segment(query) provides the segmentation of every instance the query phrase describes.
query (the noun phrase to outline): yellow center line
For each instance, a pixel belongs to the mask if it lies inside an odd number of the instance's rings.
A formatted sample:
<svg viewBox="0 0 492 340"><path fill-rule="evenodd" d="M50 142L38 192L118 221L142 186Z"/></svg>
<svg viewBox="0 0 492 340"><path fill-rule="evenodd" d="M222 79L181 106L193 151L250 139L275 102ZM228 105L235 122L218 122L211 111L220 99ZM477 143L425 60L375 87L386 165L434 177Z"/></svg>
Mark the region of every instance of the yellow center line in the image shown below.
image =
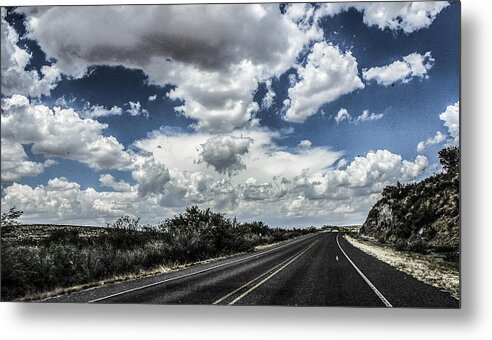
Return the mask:
<svg viewBox="0 0 492 340"><path fill-rule="evenodd" d="M229 303L229 305L233 305L252 292L281 271L285 268L290 264L296 260L311 248L319 240L316 240L309 246L297 254L286 263L272 273L264 279L246 291L235 299ZM263 274L252 281L254 281L263 276L265 275Z"/></svg>
<svg viewBox="0 0 492 340"><path fill-rule="evenodd" d="M235 294L246 287L250 285L254 282L258 280L267 275L281 266L290 260L298 255L298 253L297 253L283 261L279 264L268 270L262 274L258 276L231 292L219 299L212 303L213 305L218 304L220 303L231 296Z"/></svg>

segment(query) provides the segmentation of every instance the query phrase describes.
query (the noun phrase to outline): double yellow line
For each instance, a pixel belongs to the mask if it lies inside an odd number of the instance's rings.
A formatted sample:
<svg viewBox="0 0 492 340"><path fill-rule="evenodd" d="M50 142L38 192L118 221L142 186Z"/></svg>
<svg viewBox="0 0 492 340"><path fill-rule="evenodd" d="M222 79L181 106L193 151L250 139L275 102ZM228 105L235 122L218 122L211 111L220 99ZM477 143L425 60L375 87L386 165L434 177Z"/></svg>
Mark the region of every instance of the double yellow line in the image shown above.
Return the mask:
<svg viewBox="0 0 492 340"><path fill-rule="evenodd" d="M301 256L311 248L319 240L316 240L308 246L299 252L290 257L284 261L265 272L231 292L219 299L212 303L215 305L219 304L233 296L243 290L246 290L227 304L233 305L242 299L277 274ZM245 289L249 287L249 289Z"/></svg>

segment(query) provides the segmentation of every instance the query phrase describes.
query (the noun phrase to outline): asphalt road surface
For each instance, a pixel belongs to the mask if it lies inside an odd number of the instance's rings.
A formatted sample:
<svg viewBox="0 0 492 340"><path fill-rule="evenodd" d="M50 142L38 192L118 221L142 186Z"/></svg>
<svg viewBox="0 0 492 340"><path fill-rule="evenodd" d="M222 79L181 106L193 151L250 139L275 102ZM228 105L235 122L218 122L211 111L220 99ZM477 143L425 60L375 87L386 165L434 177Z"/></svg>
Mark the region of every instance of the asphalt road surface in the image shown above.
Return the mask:
<svg viewBox="0 0 492 340"><path fill-rule="evenodd" d="M396 307L459 308L459 301L449 294L421 282L406 274L401 272L354 247L340 233L321 233L267 250L234 257L228 259L207 264L194 266L187 269L131 281L116 283L51 299L47 302L133 303L158 304L189 304L323 306Z"/></svg>

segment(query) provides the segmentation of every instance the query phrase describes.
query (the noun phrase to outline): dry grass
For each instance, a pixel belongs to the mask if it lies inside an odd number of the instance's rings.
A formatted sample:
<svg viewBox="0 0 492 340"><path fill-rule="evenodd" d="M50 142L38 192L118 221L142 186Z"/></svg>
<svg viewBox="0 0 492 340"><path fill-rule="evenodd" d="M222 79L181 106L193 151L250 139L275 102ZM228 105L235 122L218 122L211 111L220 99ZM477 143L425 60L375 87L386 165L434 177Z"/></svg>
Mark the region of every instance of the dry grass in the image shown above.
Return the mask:
<svg viewBox="0 0 492 340"><path fill-rule="evenodd" d="M244 252L223 256L217 257L195 262L184 264L177 264L173 266L167 266L161 265L149 270L142 270L137 273L133 273L124 275L119 275L108 279L92 282L85 284L62 288L58 288L45 292L27 295L14 301L41 301L46 300L63 295L96 288L108 284L125 281L129 281L166 273L182 270L196 265L213 263L225 259L245 254ZM307 237L305 236L301 236L295 238L283 241L256 246L254 252L267 249L300 239Z"/></svg>
<svg viewBox="0 0 492 340"><path fill-rule="evenodd" d="M346 235L346 239L354 246L366 253L394 267L399 270L408 274L423 282L431 285L441 290L451 293L453 297L459 300L460 294L459 270L456 265L439 258L409 252L397 251L388 246L381 245L374 242L357 239Z"/></svg>
<svg viewBox="0 0 492 340"><path fill-rule="evenodd" d="M149 270L142 270L136 273L114 276L110 278L98 281L91 282L86 284L76 285L69 287L60 287L49 291L33 294L29 294L21 298L14 300L15 301L44 301L59 296L92 289L113 283L126 281L130 281L161 274L173 272L185 269L196 265L212 263L232 257L244 254L245 253L238 253L225 256L223 256L185 264L177 264L173 266L167 266L161 265Z"/></svg>

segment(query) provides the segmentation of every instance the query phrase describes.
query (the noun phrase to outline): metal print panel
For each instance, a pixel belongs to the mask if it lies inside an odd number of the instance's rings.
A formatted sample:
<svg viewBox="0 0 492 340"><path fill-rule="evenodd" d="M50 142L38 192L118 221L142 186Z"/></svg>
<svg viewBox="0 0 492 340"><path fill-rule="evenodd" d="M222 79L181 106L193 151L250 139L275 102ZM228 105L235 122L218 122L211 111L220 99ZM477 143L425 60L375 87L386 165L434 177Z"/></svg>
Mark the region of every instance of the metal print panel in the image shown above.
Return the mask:
<svg viewBox="0 0 492 340"><path fill-rule="evenodd" d="M460 69L460 3L455 1L427 1L423 2L376 2L99 6L1 7L1 301L32 301L39 302L323 306L460 308L460 151L459 147Z"/></svg>

